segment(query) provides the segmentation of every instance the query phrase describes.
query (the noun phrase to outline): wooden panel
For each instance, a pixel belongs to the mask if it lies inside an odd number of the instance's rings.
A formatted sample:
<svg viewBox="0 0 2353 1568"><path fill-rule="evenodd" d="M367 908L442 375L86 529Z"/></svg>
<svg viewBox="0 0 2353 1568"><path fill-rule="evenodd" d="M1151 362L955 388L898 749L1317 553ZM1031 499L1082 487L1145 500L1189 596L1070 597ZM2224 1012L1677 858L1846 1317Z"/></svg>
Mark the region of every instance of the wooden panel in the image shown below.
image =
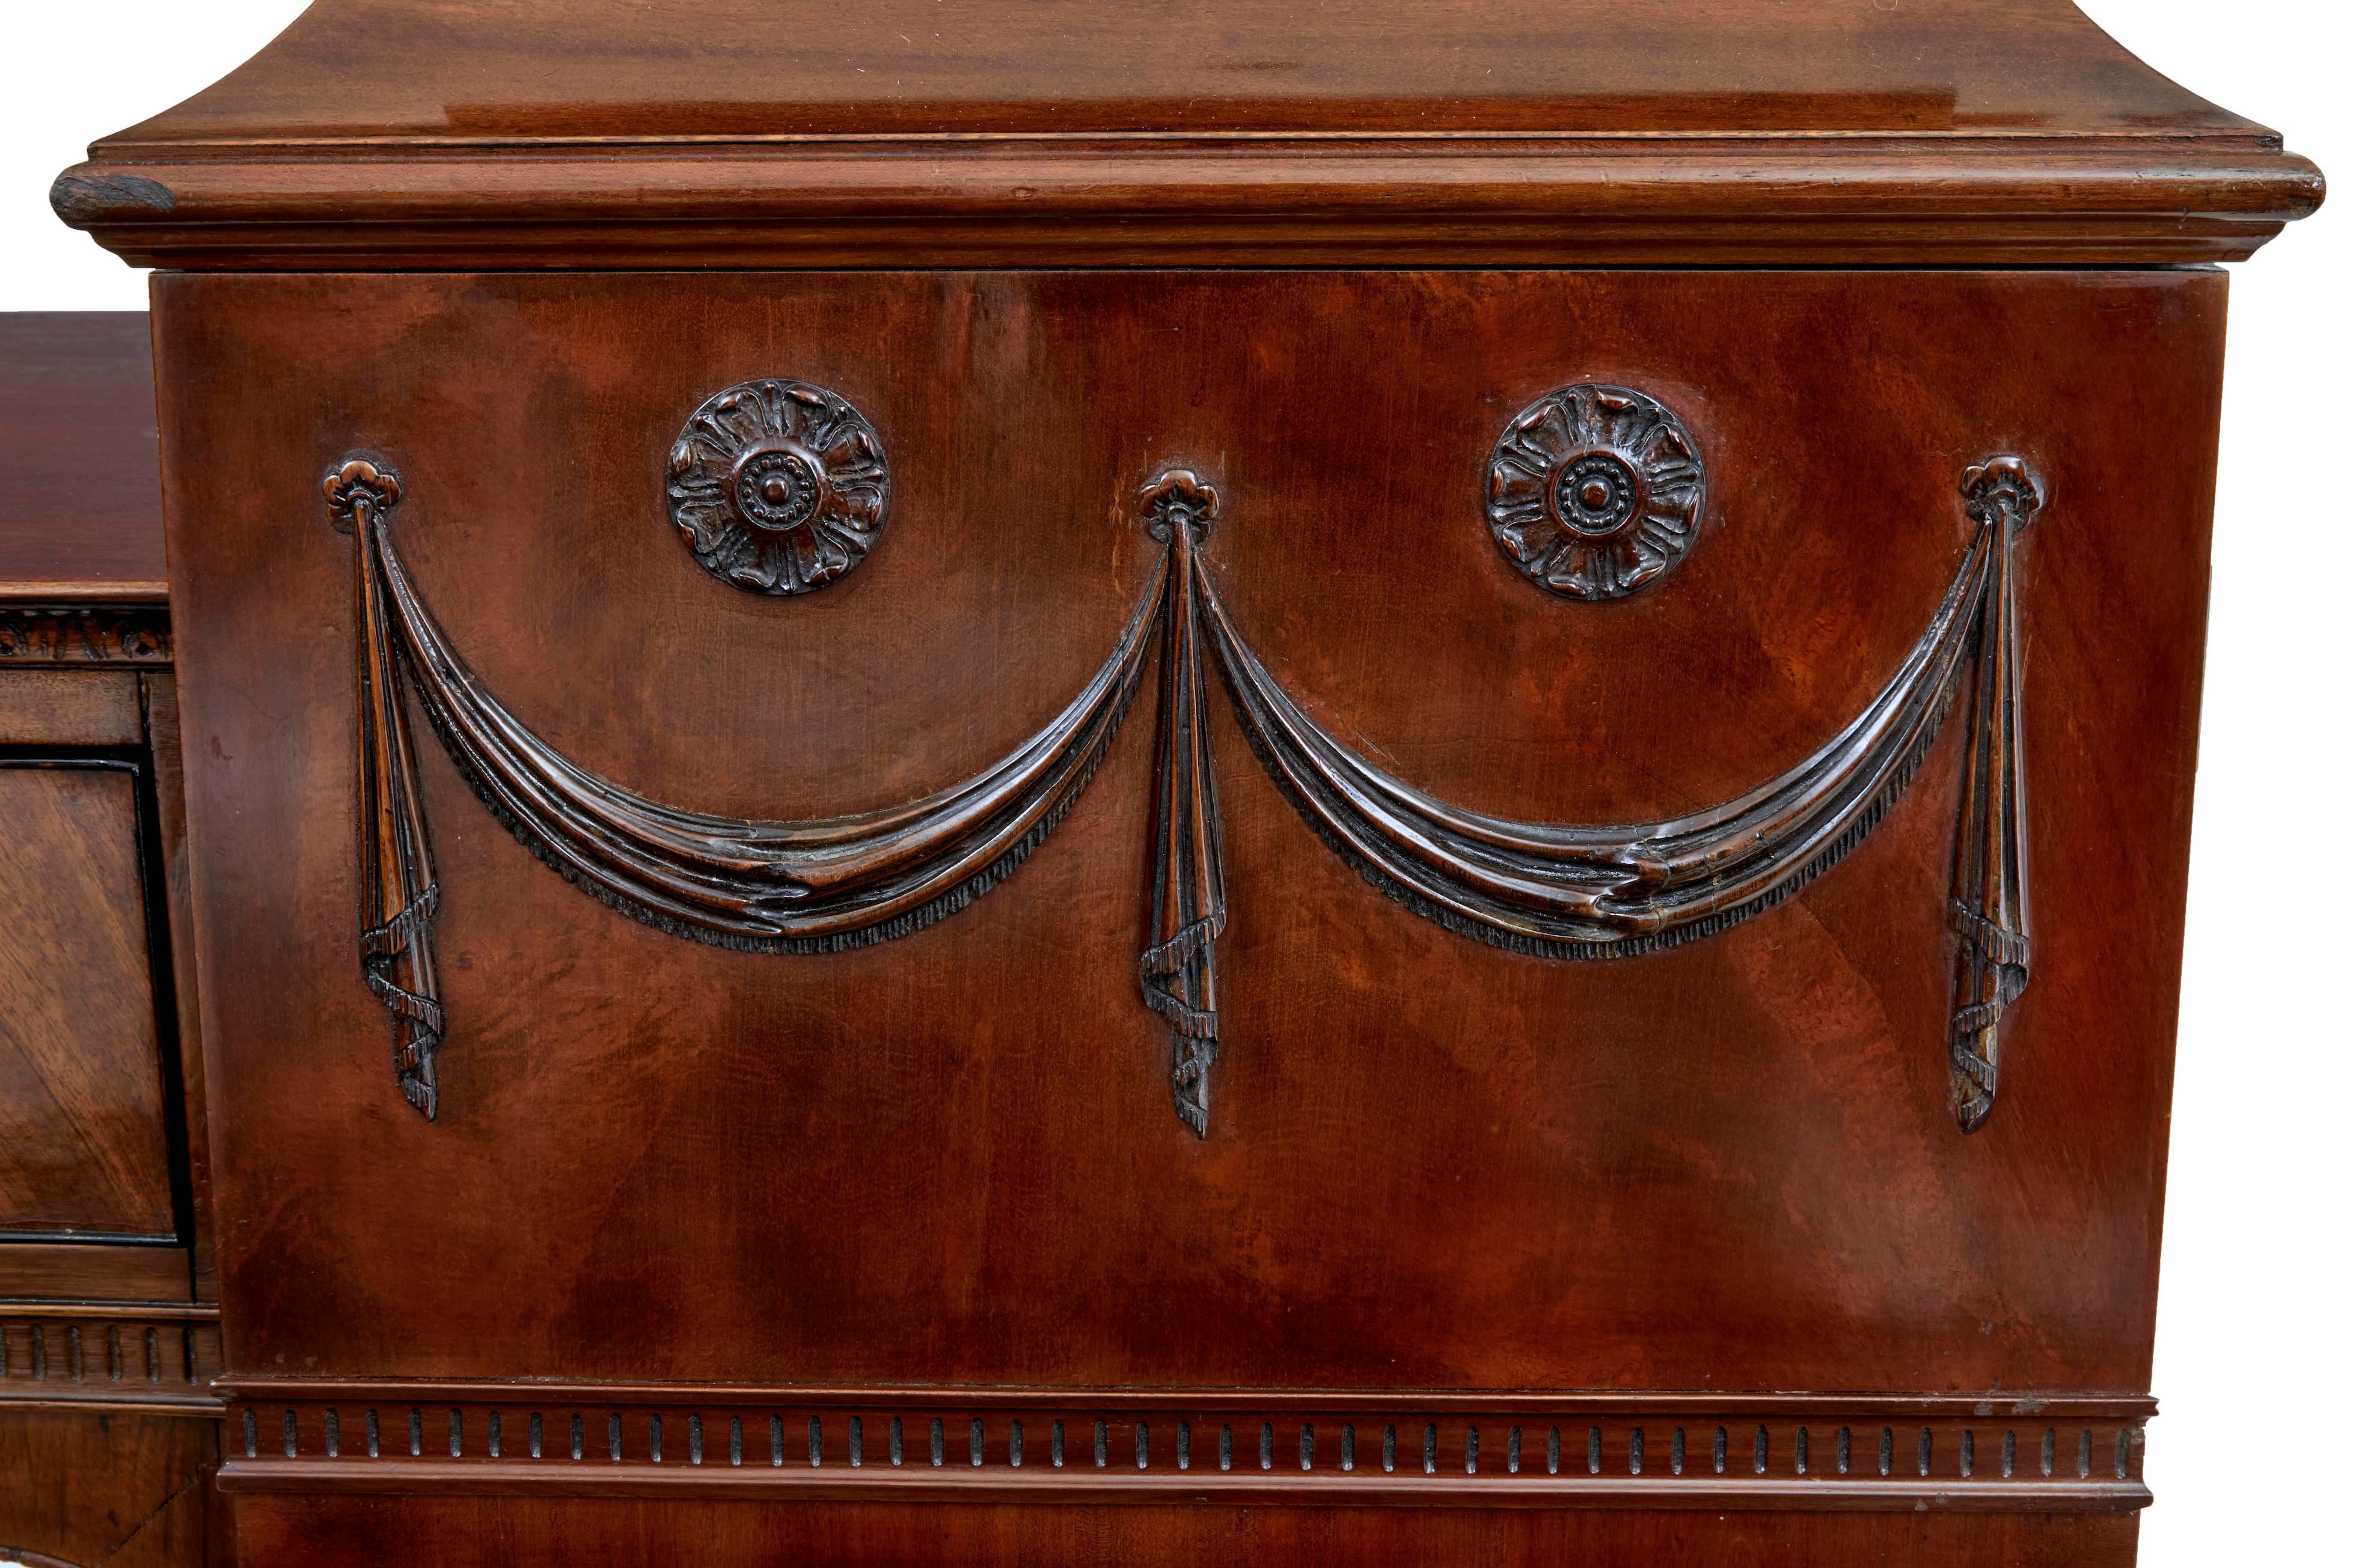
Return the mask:
<svg viewBox="0 0 2353 1568"><path fill-rule="evenodd" d="M141 853L136 774L127 767L0 765L0 1232L171 1237L174 1230Z"/></svg>
<svg viewBox="0 0 2353 1568"><path fill-rule="evenodd" d="M2223 286L2218 275L1690 274L768 275L159 279L188 780L230 1370L332 1375L1277 1388L2130 1390L2146 1388L2198 689ZM1215 712L1229 858L1218 1115L1199 1142L1169 1114L1169 1036L1136 994L1153 761L1148 737L1124 733L1071 817L1000 889L904 941L817 956L725 952L631 922L533 863L420 731L448 1018L439 1123L415 1116L393 1085L391 1024L357 963L350 538L329 524L318 477L349 448L377 450L406 475L400 544L417 589L486 686L562 753L651 796L723 815L817 816L904 802L1002 757L1071 699L1113 645L1157 554L1127 499L1171 460L1213 476L1226 510L1202 550L1230 611L1286 689L1420 789L1532 821L1642 821L1733 797L1838 732L1905 656L1975 536L1957 489L1965 466L2013 448L2049 478L2051 509L2020 547L2038 968L2014 1019L2000 1115L1963 1137L1949 1108L1950 903L1964 742L1947 731L1901 803L1846 861L1756 920L1683 948L1607 963L1563 963L1467 942L1384 900L1324 848ZM743 594L700 570L663 512L663 462L682 421L712 391L761 373L819 381L857 404L890 449L897 511L854 576L794 599ZM1681 412L1710 461L1711 515L1671 579L1610 605L1569 604L1524 581L1488 531L1481 476L1505 422L1547 388L1587 378L1647 388Z"/></svg>
<svg viewBox="0 0 2353 1568"><path fill-rule="evenodd" d="M118 602L162 599L164 575L155 416L145 312L81 313L0 312L0 594L58 602L95 598Z"/></svg>
<svg viewBox="0 0 2353 1568"><path fill-rule="evenodd" d="M217 1451L217 1426L208 1419L113 1415L28 1413L0 1407L0 1561L39 1552L77 1568L195 1568L206 1562L215 1505L210 1479Z"/></svg>
<svg viewBox="0 0 2353 1568"><path fill-rule="evenodd" d="M46 1300L182 1301L191 1300L191 1259L187 1247L77 1242L45 1243L14 1240L0 1244L0 1298Z"/></svg>
<svg viewBox="0 0 2353 1568"><path fill-rule="evenodd" d="M163 890L167 906L170 970L178 1049L180 1110L190 1202L190 1259L195 1300L216 1300L208 1118L196 980L197 969L189 890L184 770L175 680L169 670L144 674Z"/></svg>
<svg viewBox="0 0 2353 1568"><path fill-rule="evenodd" d="M0 667L0 745L124 746L141 744L145 737L136 672Z"/></svg>
<svg viewBox="0 0 2353 1568"><path fill-rule="evenodd" d="M247 1560L286 1565L498 1564L500 1568L554 1568L592 1557L652 1563L681 1552L711 1568L813 1560L843 1564L1196 1563L1220 1560L1377 1565L1476 1563L1501 1568L1573 1563L1584 1568L1652 1568L1664 1562L1703 1562L1724 1568L2129 1568L2137 1535L2137 1515L2000 1518L1806 1516L1723 1518L1670 1514L1191 1509L772 1507L440 1498L426 1508L391 1499L239 1497L237 1509Z"/></svg>

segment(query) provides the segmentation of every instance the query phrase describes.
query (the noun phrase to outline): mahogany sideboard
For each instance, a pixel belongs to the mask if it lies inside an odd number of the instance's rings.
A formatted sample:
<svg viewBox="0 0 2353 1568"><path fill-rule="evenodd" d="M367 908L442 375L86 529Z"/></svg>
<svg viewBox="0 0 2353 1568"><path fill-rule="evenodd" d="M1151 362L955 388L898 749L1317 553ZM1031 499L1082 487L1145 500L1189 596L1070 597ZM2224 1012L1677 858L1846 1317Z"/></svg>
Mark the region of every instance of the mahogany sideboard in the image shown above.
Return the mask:
<svg viewBox="0 0 2353 1568"><path fill-rule="evenodd" d="M185 1165L115 1217L189 1251L190 1300L219 1291L220 1491L247 1563L1185 1562L1210 1552L1337 1562L2129 1563L2138 1531L2221 386L2224 274L2322 197L2317 170L2135 61L2062 0L1131 5L899 0L798 13L753 2L322 0L250 63L59 176L59 216L151 268L171 674L129 675L147 718L73 755L146 771L149 952L172 963Z"/></svg>

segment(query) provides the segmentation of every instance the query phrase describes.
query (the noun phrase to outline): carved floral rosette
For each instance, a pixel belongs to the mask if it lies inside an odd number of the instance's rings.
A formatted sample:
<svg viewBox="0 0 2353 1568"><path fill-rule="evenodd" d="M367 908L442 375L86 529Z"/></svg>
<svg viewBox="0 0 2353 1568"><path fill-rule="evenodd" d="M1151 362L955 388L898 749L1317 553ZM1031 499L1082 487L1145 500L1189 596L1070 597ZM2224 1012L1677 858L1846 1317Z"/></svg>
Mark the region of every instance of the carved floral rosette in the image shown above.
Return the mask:
<svg viewBox="0 0 2353 1568"><path fill-rule="evenodd" d="M697 561L715 577L745 590L780 595L805 593L843 577L862 560L884 525L889 496L889 469L878 435L856 407L825 388L791 380L764 380L733 386L711 397L689 417L669 456L667 489L670 516Z"/></svg>
<svg viewBox="0 0 2353 1568"><path fill-rule="evenodd" d="M1698 529L1704 507L1704 469L1696 445L1678 418L1656 400L1627 387L1582 383L1549 393L1515 415L1494 447L1487 471L1487 517L1499 547L1526 577L1552 592L1586 601L1620 597L1654 581L1683 558Z"/></svg>

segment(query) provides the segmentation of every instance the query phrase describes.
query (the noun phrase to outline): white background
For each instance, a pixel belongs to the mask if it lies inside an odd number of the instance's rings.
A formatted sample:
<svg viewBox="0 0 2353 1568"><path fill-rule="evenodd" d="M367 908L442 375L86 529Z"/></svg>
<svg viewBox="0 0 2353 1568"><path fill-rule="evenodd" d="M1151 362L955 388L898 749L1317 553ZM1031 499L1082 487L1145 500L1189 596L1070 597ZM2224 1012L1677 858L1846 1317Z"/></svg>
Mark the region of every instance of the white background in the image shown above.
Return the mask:
<svg viewBox="0 0 2353 1568"><path fill-rule="evenodd" d="M2353 1139L2353 749L2347 741L2353 611L2353 433L2347 428L2353 194L2278 239L2234 277L2207 687L2155 1378L2164 1414L2153 1428L2147 1469L2160 1502L2144 1520L2143 1563L2153 1568L2353 1561L2334 1489L2346 1480L2342 1415L2353 1396L2353 1289L2346 1147ZM92 139L159 112L245 59L302 8L297 0L7 0L0 18L0 310L143 310L144 279L54 220L47 184ZM2352 182L2348 58L2335 0L2089 0L2084 8L2141 58L2203 95L2284 131L2290 146Z"/></svg>

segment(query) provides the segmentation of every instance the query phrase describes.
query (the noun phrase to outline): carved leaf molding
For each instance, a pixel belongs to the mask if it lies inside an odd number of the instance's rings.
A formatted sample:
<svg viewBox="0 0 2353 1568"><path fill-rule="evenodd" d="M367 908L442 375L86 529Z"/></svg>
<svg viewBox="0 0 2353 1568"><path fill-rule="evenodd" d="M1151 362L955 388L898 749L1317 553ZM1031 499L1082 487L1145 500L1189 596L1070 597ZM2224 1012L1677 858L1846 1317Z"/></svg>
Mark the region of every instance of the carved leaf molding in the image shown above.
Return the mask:
<svg viewBox="0 0 2353 1568"><path fill-rule="evenodd" d="M384 526L400 494L397 475L360 457L338 466L325 484L335 519L353 533L363 977L395 1018L394 1068L404 1093L429 1121L438 1113L435 1056L447 1032L431 940L438 901L403 690L409 685L459 773L522 843L569 881L619 911L676 936L756 952L826 953L904 936L958 910L1005 879L1050 834L1086 787L1117 732L1158 643L1159 698L1147 936L1138 963L1142 998L1170 1027L1172 1102L1185 1125L1206 1136L1210 1071L1219 1047L1216 945L1229 917L1204 671L1206 644L1251 751L1317 836L1378 891L1446 929L1520 953L1566 962L1621 958L1707 938L1788 898L1850 852L1901 798L1968 680L1975 695L1952 908L1960 947L1949 1047L1955 1116L1965 1132L1983 1125L1996 1098L2001 1026L2029 978L2013 542L2043 504L2042 487L2020 458L2003 457L1968 469L1961 493L1978 531L1926 629L1875 698L1837 734L1788 771L1710 810L1658 822L1610 826L1525 823L1479 814L1432 797L1375 766L1318 725L1253 654L1202 566L1198 551L1219 513L1217 490L1188 470L1169 470L1145 489L1141 509L1165 551L1109 658L1058 716L1012 752L971 779L903 805L818 821L746 821L659 804L582 768L534 734L483 688L427 607Z"/></svg>

